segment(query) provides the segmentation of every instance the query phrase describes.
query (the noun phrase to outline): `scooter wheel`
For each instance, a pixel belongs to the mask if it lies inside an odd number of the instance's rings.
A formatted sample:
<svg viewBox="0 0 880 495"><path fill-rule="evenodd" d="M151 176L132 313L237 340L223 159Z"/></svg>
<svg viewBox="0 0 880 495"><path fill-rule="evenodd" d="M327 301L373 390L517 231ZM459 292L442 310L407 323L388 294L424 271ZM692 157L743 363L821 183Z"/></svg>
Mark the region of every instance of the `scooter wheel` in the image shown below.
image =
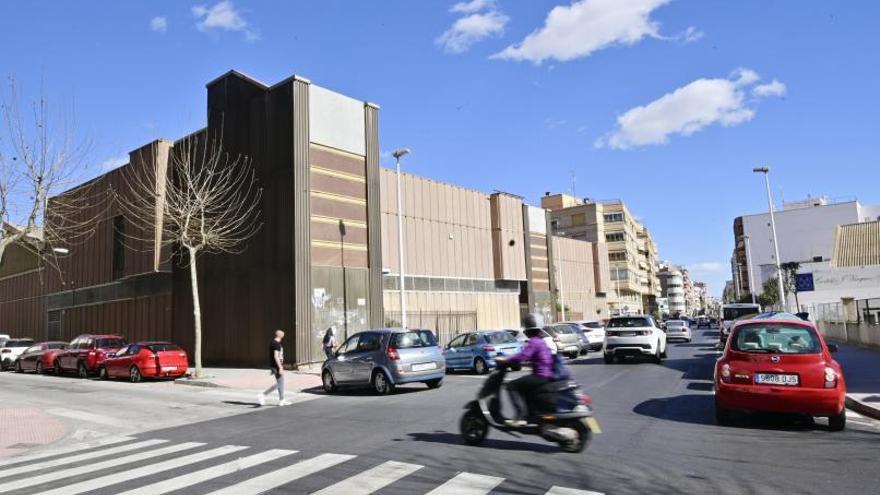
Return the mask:
<svg viewBox="0 0 880 495"><path fill-rule="evenodd" d="M577 432L577 438L575 439L558 443L562 451L569 453L580 453L585 449L591 438L592 433L589 427L579 420L575 420L568 422L562 426L573 429Z"/></svg>
<svg viewBox="0 0 880 495"><path fill-rule="evenodd" d="M478 445L487 437L489 427L488 423L482 413L473 409L469 409L462 417L460 421L460 429L464 442L469 445Z"/></svg>

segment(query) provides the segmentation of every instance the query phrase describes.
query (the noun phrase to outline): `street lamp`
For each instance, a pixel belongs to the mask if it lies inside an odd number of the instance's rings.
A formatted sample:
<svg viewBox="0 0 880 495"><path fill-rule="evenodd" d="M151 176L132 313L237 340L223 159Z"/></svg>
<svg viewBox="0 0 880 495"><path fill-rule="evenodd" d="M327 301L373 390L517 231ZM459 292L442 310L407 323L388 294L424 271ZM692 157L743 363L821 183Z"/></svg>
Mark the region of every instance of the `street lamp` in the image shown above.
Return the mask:
<svg viewBox="0 0 880 495"><path fill-rule="evenodd" d="M401 183L401 176L400 159L411 152L406 148L400 148L392 152L392 155L396 161L397 195L398 236L399 262L399 292L401 315L401 326L406 329L407 325L406 304L405 298L405 268L404 263L405 259L404 254L402 210Z"/></svg>
<svg viewBox="0 0 880 495"><path fill-rule="evenodd" d="M52 248L52 251L57 254L65 255L69 254L69 249L65 248L54 247L56 248Z"/></svg>
<svg viewBox="0 0 880 495"><path fill-rule="evenodd" d="M750 295L751 293L752 304L756 304L755 281L753 276L752 265L752 261L750 249L750 236L746 235L743 236L746 250L746 258L748 274Z"/></svg>
<svg viewBox="0 0 880 495"><path fill-rule="evenodd" d="M776 230L773 204L769 179L769 167L755 167L752 172L764 174L771 224L772 239L774 247L776 271L777 271L777 277L778 295L781 307L785 311L786 305L785 295L783 287L783 281Z"/></svg>

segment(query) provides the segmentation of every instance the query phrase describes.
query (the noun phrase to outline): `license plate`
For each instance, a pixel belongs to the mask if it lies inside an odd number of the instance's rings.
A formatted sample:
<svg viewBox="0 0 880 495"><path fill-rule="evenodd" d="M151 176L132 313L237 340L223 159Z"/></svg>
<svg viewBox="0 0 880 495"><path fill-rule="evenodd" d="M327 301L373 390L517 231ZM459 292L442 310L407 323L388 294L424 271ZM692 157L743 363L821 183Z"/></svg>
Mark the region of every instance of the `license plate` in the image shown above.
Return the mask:
<svg viewBox="0 0 880 495"><path fill-rule="evenodd" d="M177 371L178 367L176 366L164 366L161 368L163 372Z"/></svg>
<svg viewBox="0 0 880 495"><path fill-rule="evenodd" d="M799 375L775 374L759 374L761 373L755 375L755 384L789 386L799 386Z"/></svg>
<svg viewBox="0 0 880 495"><path fill-rule="evenodd" d="M619 336L625 337L629 337L637 335L636 334L636 332L619 332Z"/></svg>
<svg viewBox="0 0 880 495"><path fill-rule="evenodd" d="M413 364L412 367L412 371L422 371L436 369L437 367L436 363L432 362L431 363L427 363Z"/></svg>

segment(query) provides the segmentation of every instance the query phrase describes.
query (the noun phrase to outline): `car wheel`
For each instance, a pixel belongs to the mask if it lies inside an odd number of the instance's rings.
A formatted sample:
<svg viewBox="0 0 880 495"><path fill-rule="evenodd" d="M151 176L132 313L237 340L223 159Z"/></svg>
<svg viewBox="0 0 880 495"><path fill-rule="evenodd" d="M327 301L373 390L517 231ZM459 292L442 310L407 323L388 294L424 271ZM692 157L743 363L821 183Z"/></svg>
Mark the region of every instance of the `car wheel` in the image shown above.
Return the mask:
<svg viewBox="0 0 880 495"><path fill-rule="evenodd" d="M441 387L443 382L442 379L433 379L435 380L430 380L424 383L428 386L429 389L436 389Z"/></svg>
<svg viewBox="0 0 880 495"><path fill-rule="evenodd" d="M591 436L591 431L581 420L575 420L564 423L560 426L572 429L577 432L577 436L575 439L558 443L562 451L569 453L580 453L586 448Z"/></svg>
<svg viewBox="0 0 880 495"><path fill-rule="evenodd" d="M20 361L16 361L15 364L15 372L18 373L23 373L23 368L22 370Z"/></svg>
<svg viewBox="0 0 880 495"><path fill-rule="evenodd" d="M322 374L322 380L323 390L327 393L333 393L337 390L337 386L333 378L332 374L329 370L325 370Z"/></svg>
<svg viewBox="0 0 880 495"><path fill-rule="evenodd" d="M108 373L105 367L101 366L99 369L99 373L98 374L100 379L103 380L107 380L110 378Z"/></svg>
<svg viewBox="0 0 880 495"><path fill-rule="evenodd" d="M373 387L376 393L380 395L391 395L394 391L394 385L390 383L390 382L384 372L380 370L376 370L378 371L374 372L372 381Z"/></svg>
<svg viewBox="0 0 880 495"><path fill-rule="evenodd" d="M474 362L474 370L476 374L481 375L485 374L488 370L488 367L483 359L479 357L477 357Z"/></svg>
<svg viewBox="0 0 880 495"><path fill-rule="evenodd" d="M481 412L476 408L470 408L462 417L460 421L460 431L464 442L468 445L479 445L486 437L489 429L487 421Z"/></svg>
<svg viewBox="0 0 880 495"><path fill-rule="evenodd" d="M719 405L717 401L715 403L715 413L716 423L721 426L727 426L732 424L733 420L733 412L729 409L723 407Z"/></svg>
<svg viewBox="0 0 880 495"><path fill-rule="evenodd" d="M660 355L661 358L666 358L667 356L668 345L664 347Z"/></svg>
<svg viewBox="0 0 880 495"><path fill-rule="evenodd" d="M660 344L658 341L657 346L655 353L653 357L653 361L657 364L660 364L662 361L662 356L663 358L660 348Z"/></svg>
<svg viewBox="0 0 880 495"><path fill-rule="evenodd" d="M828 417L829 422L829 426L832 431L841 431L845 429L846 423L846 411L845 409L840 413L836 415Z"/></svg>
<svg viewBox="0 0 880 495"><path fill-rule="evenodd" d="M60 361L56 360L53 365L53 371L55 372L56 376L61 376L63 372L59 362Z"/></svg>
<svg viewBox="0 0 880 495"><path fill-rule="evenodd" d="M84 362L80 361L77 365L77 371L78 377L84 379L89 377L89 376L88 370Z"/></svg>
<svg viewBox="0 0 880 495"><path fill-rule="evenodd" d="M142 376L140 370L136 367L138 366L131 366L129 375L131 383L137 383L141 381L142 380Z"/></svg>
<svg viewBox="0 0 880 495"><path fill-rule="evenodd" d="M38 374L43 374L44 372L42 364L42 361L37 361L36 365L35 366L35 373Z"/></svg>
<svg viewBox="0 0 880 495"><path fill-rule="evenodd" d="M605 364L614 364L615 360L615 358L613 354L605 353L604 356L604 360Z"/></svg>

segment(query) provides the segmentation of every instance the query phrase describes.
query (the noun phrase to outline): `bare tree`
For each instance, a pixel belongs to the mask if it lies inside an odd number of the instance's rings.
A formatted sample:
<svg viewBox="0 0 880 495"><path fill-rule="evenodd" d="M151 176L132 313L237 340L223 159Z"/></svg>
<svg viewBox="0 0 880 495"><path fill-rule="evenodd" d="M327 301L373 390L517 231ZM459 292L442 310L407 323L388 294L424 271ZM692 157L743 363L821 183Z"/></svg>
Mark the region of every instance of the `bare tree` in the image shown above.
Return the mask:
<svg viewBox="0 0 880 495"><path fill-rule="evenodd" d="M175 144L169 155L168 169L163 171L150 166L126 167L123 174L126 190L120 191L118 204L128 218L145 232L155 232L160 235L161 244L170 247L173 254L180 254L188 265L192 289L194 325L194 347L195 377L202 376L202 329L197 262L202 253L240 254L245 248L245 241L255 235L261 226L259 220L262 189L258 187L251 159L241 154L233 155L223 150L222 139L209 139L204 131L183 139Z"/></svg>
<svg viewBox="0 0 880 495"><path fill-rule="evenodd" d="M35 253L57 270L59 266L55 251L83 241L94 232L94 223L109 203L110 194L99 192L94 180L69 191L88 172L86 159L88 143L77 141L73 129L59 112L52 112L47 98L43 94L26 104L13 79L9 78L6 91L0 92L0 116L3 128L0 134L0 222L0 264L9 246L17 244Z"/></svg>

